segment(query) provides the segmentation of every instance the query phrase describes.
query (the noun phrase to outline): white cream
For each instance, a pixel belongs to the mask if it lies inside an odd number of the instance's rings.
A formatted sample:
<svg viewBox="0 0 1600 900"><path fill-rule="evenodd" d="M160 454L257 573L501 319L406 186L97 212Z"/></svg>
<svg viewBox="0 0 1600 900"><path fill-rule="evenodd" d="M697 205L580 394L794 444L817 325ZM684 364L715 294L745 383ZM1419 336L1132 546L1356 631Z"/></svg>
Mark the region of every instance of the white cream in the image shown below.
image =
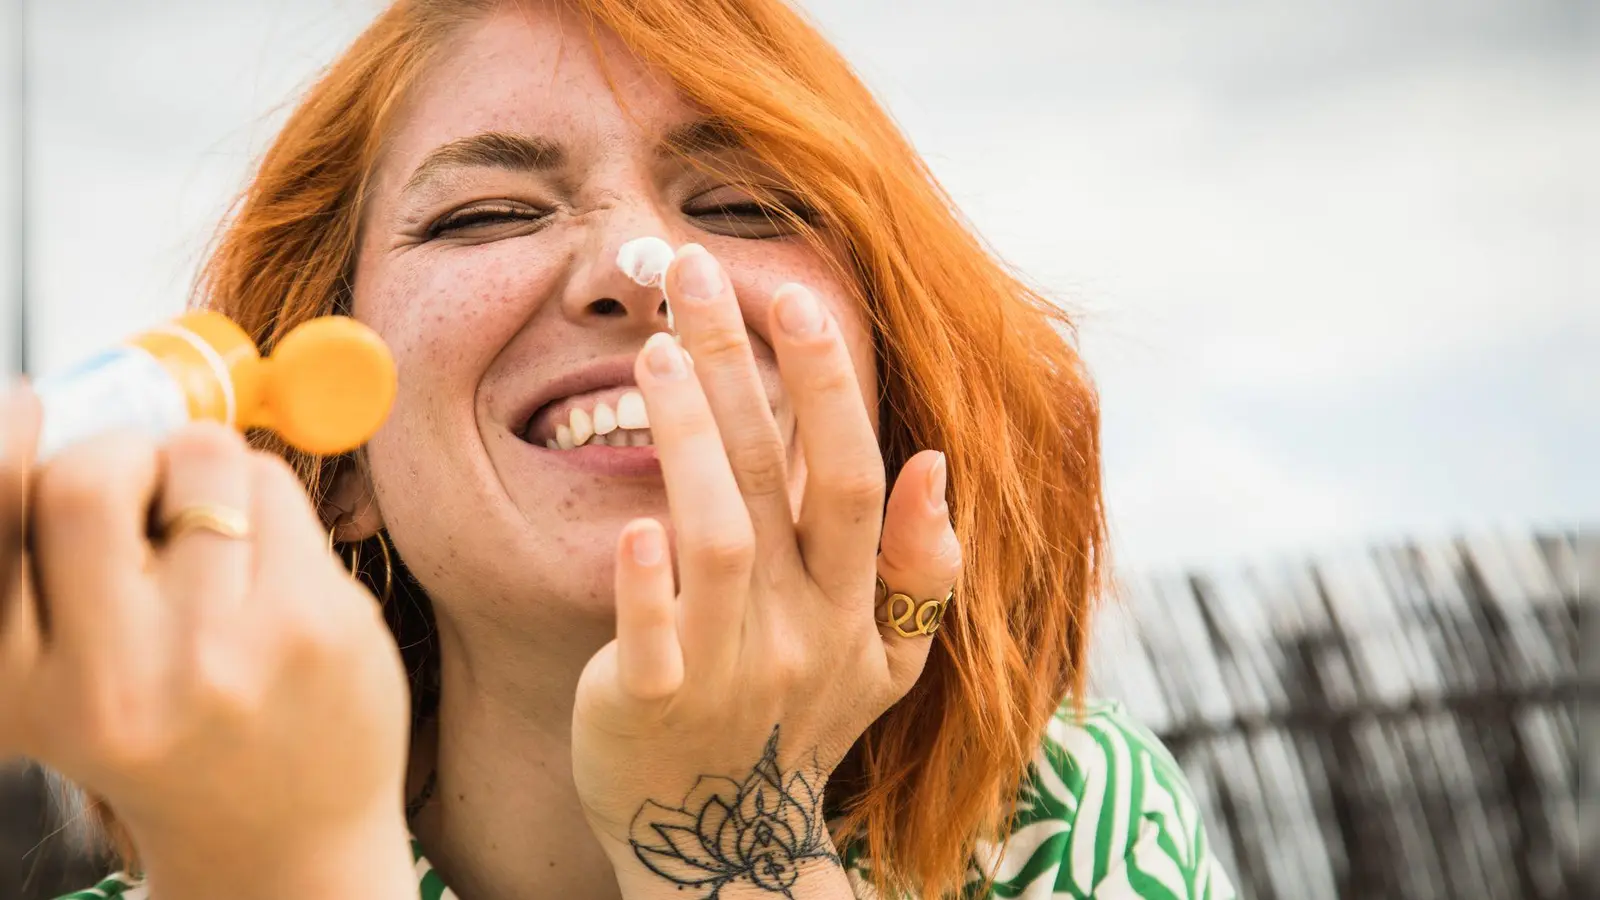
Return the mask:
<svg viewBox="0 0 1600 900"><path fill-rule="evenodd" d="M675 255L673 248L664 240L658 237L646 236L627 241L619 250L617 264L630 279L642 286L651 287L661 287L667 270Z"/></svg>
<svg viewBox="0 0 1600 900"><path fill-rule="evenodd" d="M675 250L664 240L653 235L631 239L619 249L617 264L624 274L637 284L647 287L656 287L662 289L665 301L664 276L675 256ZM669 331L676 332L671 307L667 302L667 323Z"/></svg>

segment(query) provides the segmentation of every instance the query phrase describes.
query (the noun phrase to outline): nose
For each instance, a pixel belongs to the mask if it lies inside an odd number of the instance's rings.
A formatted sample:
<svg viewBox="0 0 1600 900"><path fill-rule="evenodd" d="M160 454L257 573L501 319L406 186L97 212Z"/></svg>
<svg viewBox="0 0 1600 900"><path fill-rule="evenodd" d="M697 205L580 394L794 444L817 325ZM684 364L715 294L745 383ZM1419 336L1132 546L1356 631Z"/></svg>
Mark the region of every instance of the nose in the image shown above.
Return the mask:
<svg viewBox="0 0 1600 900"><path fill-rule="evenodd" d="M616 263L622 245L633 239L652 235L664 238L675 247L678 243L659 216L642 214L612 215L596 214L607 221L596 222L575 254L562 302L562 313L577 324L614 327L651 333L667 327L667 307L661 288L640 285L627 276Z"/></svg>

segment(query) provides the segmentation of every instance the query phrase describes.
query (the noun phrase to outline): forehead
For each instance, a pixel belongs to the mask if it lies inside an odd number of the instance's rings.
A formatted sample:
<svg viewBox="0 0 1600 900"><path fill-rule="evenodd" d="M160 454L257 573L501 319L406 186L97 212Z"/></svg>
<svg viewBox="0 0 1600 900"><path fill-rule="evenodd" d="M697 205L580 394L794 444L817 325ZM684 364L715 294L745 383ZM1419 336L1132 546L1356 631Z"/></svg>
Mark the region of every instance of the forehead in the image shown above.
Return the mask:
<svg viewBox="0 0 1600 900"><path fill-rule="evenodd" d="M389 139L388 163L407 171L432 149L455 139L484 132L510 132L549 138L579 153L612 143L650 145L664 133L695 118L695 111L662 75L643 66L615 36L606 32L592 33L579 15L556 4L518 4L506 4L494 15L468 25L445 46L414 86Z"/></svg>

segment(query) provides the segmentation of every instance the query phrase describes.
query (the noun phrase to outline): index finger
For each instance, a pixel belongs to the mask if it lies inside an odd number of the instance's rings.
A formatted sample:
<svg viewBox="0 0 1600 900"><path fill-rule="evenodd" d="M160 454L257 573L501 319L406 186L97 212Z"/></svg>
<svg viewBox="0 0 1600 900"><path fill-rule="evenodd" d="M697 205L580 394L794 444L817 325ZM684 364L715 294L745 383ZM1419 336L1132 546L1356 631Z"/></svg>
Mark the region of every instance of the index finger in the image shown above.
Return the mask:
<svg viewBox="0 0 1600 900"><path fill-rule="evenodd" d="M682 247L664 279L687 350L695 362L694 375L698 378L715 419L730 467L756 527L758 541L776 548L792 541L793 515L789 495L786 450L756 364L745 320L731 282L713 256L697 243Z"/></svg>
<svg viewBox="0 0 1600 900"><path fill-rule="evenodd" d="M148 536L152 503L160 482L161 469L156 445L144 435L126 431L99 436L71 446L49 460L34 478L31 494L32 566L48 643L75 657L105 655L110 647L142 645L159 616L152 614L153 601L144 578L154 557Z"/></svg>

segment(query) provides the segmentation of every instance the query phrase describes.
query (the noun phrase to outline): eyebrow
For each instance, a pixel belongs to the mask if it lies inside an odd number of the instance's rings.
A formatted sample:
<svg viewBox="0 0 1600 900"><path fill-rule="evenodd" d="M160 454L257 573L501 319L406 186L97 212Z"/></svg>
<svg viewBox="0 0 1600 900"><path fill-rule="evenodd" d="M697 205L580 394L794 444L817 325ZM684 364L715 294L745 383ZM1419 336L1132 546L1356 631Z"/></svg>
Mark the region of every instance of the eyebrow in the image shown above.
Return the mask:
<svg viewBox="0 0 1600 900"><path fill-rule="evenodd" d="M547 139L507 132L484 132L452 141L431 151L415 169L402 191L408 194L450 168L494 168L519 172L540 172L560 168L566 161L565 151L556 143ZM747 149L747 142L729 122L713 118L688 123L669 130L656 148L658 157L707 154Z"/></svg>
<svg viewBox="0 0 1600 900"><path fill-rule="evenodd" d="M668 131L657 148L657 155L661 157L680 155L695 155L748 149L748 143L733 125L722 119L711 118L680 125Z"/></svg>
<svg viewBox="0 0 1600 900"><path fill-rule="evenodd" d="M452 141L431 151L416 168L402 191L409 192L437 177L443 170L466 167L494 168L522 172L548 171L563 166L566 154L559 145L546 139L505 132L484 132Z"/></svg>

